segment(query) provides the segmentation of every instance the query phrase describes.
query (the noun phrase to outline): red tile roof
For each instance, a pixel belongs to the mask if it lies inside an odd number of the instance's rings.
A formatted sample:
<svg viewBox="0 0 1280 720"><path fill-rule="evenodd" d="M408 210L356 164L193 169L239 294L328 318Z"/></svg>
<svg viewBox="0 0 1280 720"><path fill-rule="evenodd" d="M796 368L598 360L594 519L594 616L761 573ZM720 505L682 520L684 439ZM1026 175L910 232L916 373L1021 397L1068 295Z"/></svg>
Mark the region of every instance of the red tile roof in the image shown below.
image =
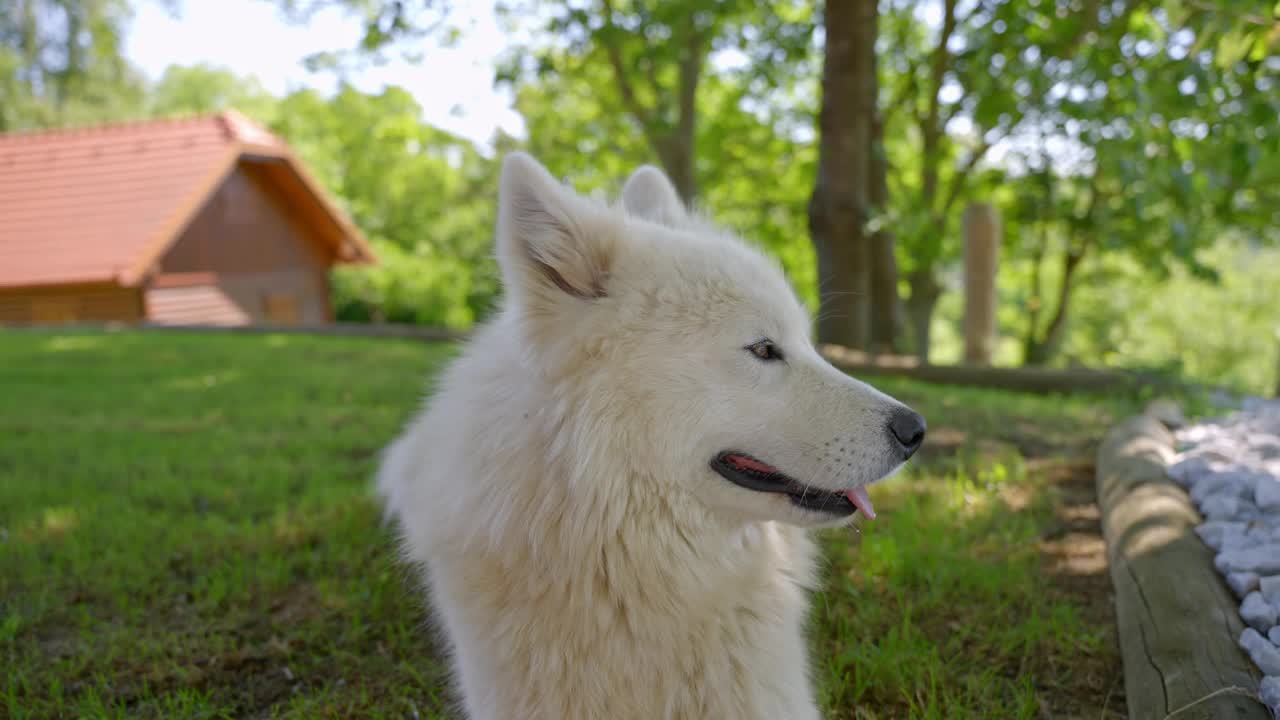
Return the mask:
<svg viewBox="0 0 1280 720"><path fill-rule="evenodd" d="M364 238L324 195L278 138L240 113L229 111L214 116L132 123L82 129L53 130L0 134L0 287L99 282L135 285L177 236L244 154L283 159L293 169L291 176L311 194L342 243L348 260L372 260Z"/></svg>

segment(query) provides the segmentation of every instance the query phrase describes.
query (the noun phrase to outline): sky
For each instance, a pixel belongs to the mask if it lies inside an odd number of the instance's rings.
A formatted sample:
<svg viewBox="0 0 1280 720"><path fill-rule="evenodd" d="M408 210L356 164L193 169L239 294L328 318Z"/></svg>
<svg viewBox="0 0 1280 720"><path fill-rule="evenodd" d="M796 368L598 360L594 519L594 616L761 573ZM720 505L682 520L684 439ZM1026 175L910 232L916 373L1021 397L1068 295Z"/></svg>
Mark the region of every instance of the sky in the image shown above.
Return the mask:
<svg viewBox="0 0 1280 720"><path fill-rule="evenodd" d="M253 75L270 91L279 95L304 86L331 92L337 82L332 74L308 72L301 61L315 52L344 50L355 47L363 30L361 18L333 7L314 15L306 25L289 23L273 0L183 0L176 15L153 0L137 3L134 20L126 38L125 55L151 79L158 79L168 66L204 63L227 68L240 75ZM400 85L413 94L424 108L425 121L486 146L497 128L522 137L523 121L511 107L510 94L493 89L493 63L507 42L494 15L492 0L468 2L450 19L462 27L461 41L448 49L426 42L420 65L397 59L382 67L371 67L352 78L352 83L364 91L376 91L386 85Z"/></svg>

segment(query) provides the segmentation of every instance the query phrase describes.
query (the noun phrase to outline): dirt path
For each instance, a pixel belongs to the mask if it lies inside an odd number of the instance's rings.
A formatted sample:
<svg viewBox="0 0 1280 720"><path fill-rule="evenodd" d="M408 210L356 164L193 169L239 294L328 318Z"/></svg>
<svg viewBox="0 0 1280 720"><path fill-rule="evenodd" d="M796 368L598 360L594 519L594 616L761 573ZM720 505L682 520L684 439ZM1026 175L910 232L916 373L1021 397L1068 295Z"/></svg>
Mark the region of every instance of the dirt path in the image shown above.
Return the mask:
<svg viewBox="0 0 1280 720"><path fill-rule="evenodd" d="M1052 710L1041 715L1047 718L1127 718L1121 660L1115 630L1114 600L1095 489L1094 463L1089 459L1071 460L1033 461L1028 471L1045 473L1053 496L1056 521L1042 536L1040 546L1044 572L1053 589L1080 611L1091 626L1108 628L1105 636L1091 647L1082 647L1078 664L1060 675L1061 684L1047 689Z"/></svg>

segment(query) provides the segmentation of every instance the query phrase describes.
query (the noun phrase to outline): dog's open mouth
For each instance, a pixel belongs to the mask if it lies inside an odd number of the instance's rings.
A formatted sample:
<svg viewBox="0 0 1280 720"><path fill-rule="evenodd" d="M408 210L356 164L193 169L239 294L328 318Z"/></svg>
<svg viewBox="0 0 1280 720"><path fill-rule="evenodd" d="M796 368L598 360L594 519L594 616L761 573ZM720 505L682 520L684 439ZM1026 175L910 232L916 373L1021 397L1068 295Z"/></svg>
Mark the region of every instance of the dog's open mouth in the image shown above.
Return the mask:
<svg viewBox="0 0 1280 720"><path fill-rule="evenodd" d="M815 511L844 516L860 511L869 519L874 519L876 515L867 491L863 487L842 491L830 491L807 485L784 474L776 468L752 457L746 453L735 451L725 451L718 454L711 462L712 469L729 481L746 489L785 495L796 506Z"/></svg>

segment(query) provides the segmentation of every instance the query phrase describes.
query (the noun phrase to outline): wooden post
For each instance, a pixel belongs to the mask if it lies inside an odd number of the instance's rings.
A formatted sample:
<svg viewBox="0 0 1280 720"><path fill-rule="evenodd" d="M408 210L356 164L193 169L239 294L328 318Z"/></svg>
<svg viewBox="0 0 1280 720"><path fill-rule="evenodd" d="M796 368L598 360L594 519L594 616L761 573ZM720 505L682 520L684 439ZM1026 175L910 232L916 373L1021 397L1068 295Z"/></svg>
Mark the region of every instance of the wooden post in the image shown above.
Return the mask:
<svg viewBox="0 0 1280 720"><path fill-rule="evenodd" d="M1260 675L1236 644L1243 628L1236 602L1213 567L1213 553L1193 532L1200 519L1186 492L1169 479L1165 470L1173 455L1173 437L1153 414L1143 414L1114 427L1103 440L1097 456L1097 490L1115 599L1117 622L1130 720L1214 720L1228 717L1237 720L1269 720L1270 712L1255 698ZM1155 415L1167 414L1167 410L1152 408Z"/></svg>
<svg viewBox="0 0 1280 720"><path fill-rule="evenodd" d="M983 365L990 365L996 337L996 277L1002 234L1000 219L994 207L986 203L970 203L963 214L965 308L964 312L965 362Z"/></svg>

